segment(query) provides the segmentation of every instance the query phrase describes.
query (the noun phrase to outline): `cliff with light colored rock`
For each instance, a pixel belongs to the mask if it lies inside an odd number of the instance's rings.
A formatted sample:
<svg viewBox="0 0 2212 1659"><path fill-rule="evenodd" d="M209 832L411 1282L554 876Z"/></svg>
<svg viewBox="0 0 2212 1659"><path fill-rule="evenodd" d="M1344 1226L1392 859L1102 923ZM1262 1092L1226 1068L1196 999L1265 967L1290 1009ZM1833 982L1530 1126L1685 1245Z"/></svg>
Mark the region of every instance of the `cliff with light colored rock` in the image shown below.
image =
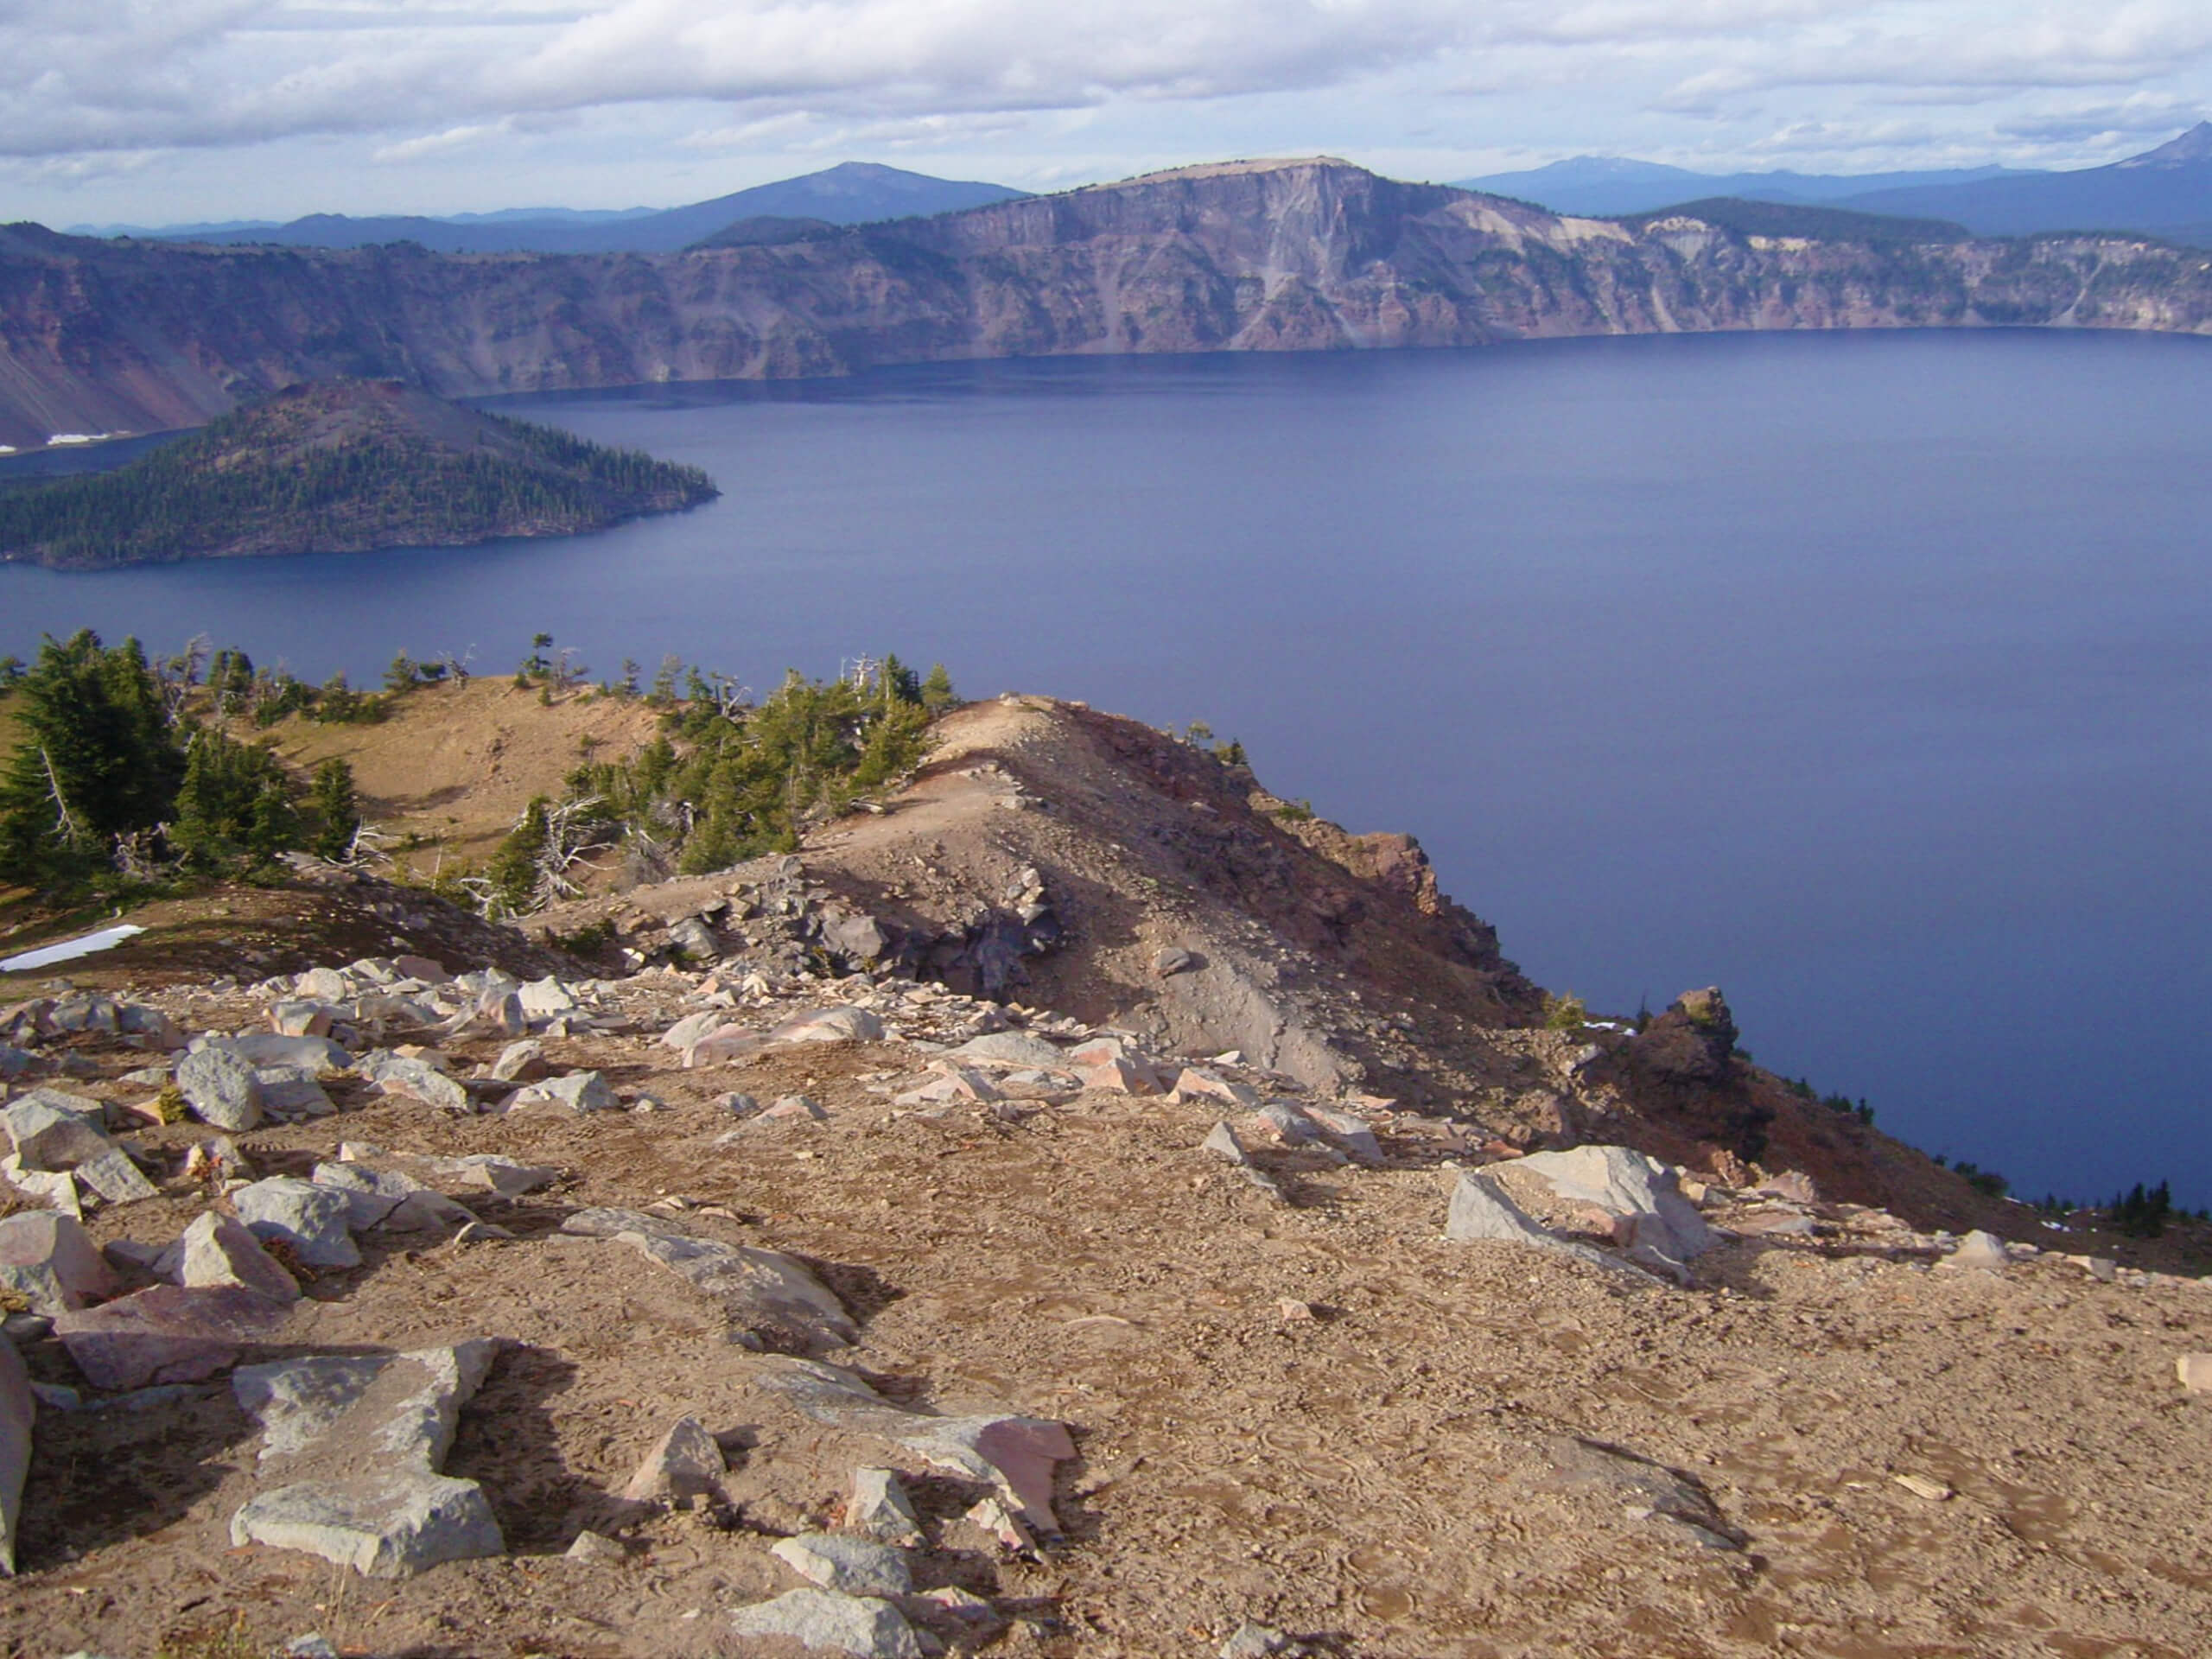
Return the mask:
<svg viewBox="0 0 2212 1659"><path fill-rule="evenodd" d="M2050 325L2205 332L2212 327L2212 276L2200 253L2130 237L2059 237L2017 241L1846 239L1742 233L1696 218L1588 221L1448 188L1395 182L1336 161L1218 164L787 244L647 256L438 255L409 244L351 251L190 246L64 237L23 224L0 232L0 441L21 447L65 434L197 425L250 397L300 381L341 376L393 378L449 397L696 379L836 375L884 364L1021 355L1440 346L1552 336L1732 329Z"/></svg>

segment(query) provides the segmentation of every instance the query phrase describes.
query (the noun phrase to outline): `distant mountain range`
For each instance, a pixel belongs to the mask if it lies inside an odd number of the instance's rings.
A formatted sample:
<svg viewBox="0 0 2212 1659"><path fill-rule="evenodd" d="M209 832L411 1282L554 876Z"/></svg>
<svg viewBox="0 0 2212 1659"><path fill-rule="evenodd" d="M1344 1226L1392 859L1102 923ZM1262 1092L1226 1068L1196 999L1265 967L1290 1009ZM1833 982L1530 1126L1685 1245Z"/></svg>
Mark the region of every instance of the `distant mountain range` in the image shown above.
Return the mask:
<svg viewBox="0 0 2212 1659"><path fill-rule="evenodd" d="M269 245L345 250L410 240L437 252L671 252L724 232L741 221L764 217L841 226L925 216L1020 198L1025 193L985 182L948 181L873 163L848 162L811 175L760 186L705 201L669 209L588 212L563 209L522 209L442 217L315 214L284 224L239 222L147 228L120 226L86 227L81 232L229 245Z"/></svg>
<svg viewBox="0 0 2212 1659"><path fill-rule="evenodd" d="M1462 188L1532 201L1560 213L1601 217L1644 213L1694 199L1730 197L1954 222L1980 236L2009 236L2060 231L2136 232L2176 241L2212 244L2212 122L2206 122L2152 151L2107 166L2062 172L1993 168L1828 176L1786 171L1713 175L1646 162L1580 156L1539 168L1460 181Z"/></svg>

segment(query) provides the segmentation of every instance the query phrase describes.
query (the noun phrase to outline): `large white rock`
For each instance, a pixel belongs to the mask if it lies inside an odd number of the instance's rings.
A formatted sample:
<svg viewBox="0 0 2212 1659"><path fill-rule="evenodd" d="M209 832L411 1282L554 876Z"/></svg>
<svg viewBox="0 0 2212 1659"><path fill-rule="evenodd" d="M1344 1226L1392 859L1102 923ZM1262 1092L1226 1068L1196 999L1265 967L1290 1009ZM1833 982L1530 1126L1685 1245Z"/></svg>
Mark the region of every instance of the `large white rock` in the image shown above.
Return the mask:
<svg viewBox="0 0 2212 1659"><path fill-rule="evenodd" d="M102 1129L105 1112L100 1101L41 1089L22 1096L0 1112L0 1123L23 1168L35 1171L55 1172L71 1170L114 1150Z"/></svg>
<svg viewBox="0 0 2212 1659"><path fill-rule="evenodd" d="M237 1190L231 1199L238 1217L259 1240L281 1239L295 1250L302 1262L315 1267L350 1268L359 1265L362 1258L351 1234L349 1196L342 1191L287 1177L273 1177Z"/></svg>
<svg viewBox="0 0 2212 1659"><path fill-rule="evenodd" d="M236 1286L285 1304L297 1300L300 1293L296 1281L264 1249L247 1227L227 1217L207 1211L195 1219L182 1235L179 1282L190 1287Z"/></svg>
<svg viewBox="0 0 2212 1659"><path fill-rule="evenodd" d="M378 1579L404 1577L442 1561L503 1554L504 1540L480 1485L437 1473L457 1429L460 1409L480 1385L499 1351L495 1341L479 1338L450 1347L389 1355L327 1356L240 1369L232 1380L238 1404L264 1424L261 1471L288 1484L255 1496L232 1519L232 1541L302 1550Z"/></svg>
<svg viewBox="0 0 2212 1659"><path fill-rule="evenodd" d="M116 1287L112 1274L97 1247L77 1218L52 1211L29 1211L0 1218L0 1285L29 1299L35 1312L49 1316L85 1306L88 1302L112 1294Z"/></svg>
<svg viewBox="0 0 2212 1659"><path fill-rule="evenodd" d="M634 1502L667 1501L683 1507L701 1497L720 1498L728 1467L721 1446L696 1418L686 1416L674 1423L644 1459L624 1489L622 1497Z"/></svg>
<svg viewBox="0 0 2212 1659"><path fill-rule="evenodd" d="M215 1128L240 1133L258 1126L263 1114L261 1086L255 1074L257 1062L228 1044L211 1042L183 1056L177 1064L176 1083L193 1114Z"/></svg>
<svg viewBox="0 0 2212 1659"><path fill-rule="evenodd" d="M729 1626L738 1636L790 1637L807 1648L854 1656L855 1659L921 1659L922 1649L912 1629L896 1606L886 1599L847 1596L826 1590L794 1590L767 1602L739 1610L730 1616Z"/></svg>
<svg viewBox="0 0 2212 1659"><path fill-rule="evenodd" d="M771 1553L803 1577L823 1588L854 1596L896 1597L911 1593L913 1586L907 1558L900 1550L864 1539L833 1534L812 1533L785 1539L772 1547Z"/></svg>
<svg viewBox="0 0 2212 1659"><path fill-rule="evenodd" d="M1532 1154L1509 1165L1510 1170L1541 1179L1560 1198L1589 1205L1626 1223L1624 1241L1632 1247L1647 1246L1679 1262L1712 1248L1718 1241L1694 1205L1680 1192L1679 1171L1641 1153L1621 1146L1587 1145L1564 1151Z"/></svg>

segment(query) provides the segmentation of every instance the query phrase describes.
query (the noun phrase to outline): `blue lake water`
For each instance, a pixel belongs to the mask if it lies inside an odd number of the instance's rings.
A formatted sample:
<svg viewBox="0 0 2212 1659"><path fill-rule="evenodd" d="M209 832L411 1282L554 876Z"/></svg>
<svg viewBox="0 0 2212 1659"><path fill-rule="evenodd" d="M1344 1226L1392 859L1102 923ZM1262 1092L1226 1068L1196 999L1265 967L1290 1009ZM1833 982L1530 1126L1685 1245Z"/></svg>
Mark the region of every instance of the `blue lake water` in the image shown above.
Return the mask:
<svg viewBox="0 0 2212 1659"><path fill-rule="evenodd" d="M672 651L766 688L789 665L823 673L862 651L946 662L968 695L1035 689L1243 739L1268 784L1359 829L1408 829L1532 976L1617 1012L1717 982L1761 1062L1873 1103L1884 1128L2008 1173L2019 1189L2089 1194L2168 1176L2183 1201L2212 1204L2212 1114L2198 1032L2212 986L2212 341L1993 332L1659 338L1397 354L1032 361L897 370L834 383L668 387L505 403L510 411L708 467L726 493L709 507L583 539L66 575L0 568L0 652L84 625L172 650L199 631L308 675L376 676L394 652L475 649L479 670L509 668L543 628L601 671Z"/></svg>

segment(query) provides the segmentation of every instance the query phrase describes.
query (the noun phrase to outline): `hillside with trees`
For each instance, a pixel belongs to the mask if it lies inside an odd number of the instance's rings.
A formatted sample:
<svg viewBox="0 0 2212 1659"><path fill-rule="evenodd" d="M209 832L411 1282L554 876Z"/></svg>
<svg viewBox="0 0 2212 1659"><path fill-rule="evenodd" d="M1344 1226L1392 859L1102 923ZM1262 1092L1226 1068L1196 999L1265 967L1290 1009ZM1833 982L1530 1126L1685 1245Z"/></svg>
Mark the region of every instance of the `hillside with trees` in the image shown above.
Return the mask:
<svg viewBox="0 0 2212 1659"><path fill-rule="evenodd" d="M237 556L364 551L396 546L473 544L496 537L563 535L603 529L637 517L693 506L719 493L706 473L633 451L610 449L552 429L503 418L385 381L334 380L290 387L111 473L68 477L0 492L0 558L73 569Z"/></svg>

